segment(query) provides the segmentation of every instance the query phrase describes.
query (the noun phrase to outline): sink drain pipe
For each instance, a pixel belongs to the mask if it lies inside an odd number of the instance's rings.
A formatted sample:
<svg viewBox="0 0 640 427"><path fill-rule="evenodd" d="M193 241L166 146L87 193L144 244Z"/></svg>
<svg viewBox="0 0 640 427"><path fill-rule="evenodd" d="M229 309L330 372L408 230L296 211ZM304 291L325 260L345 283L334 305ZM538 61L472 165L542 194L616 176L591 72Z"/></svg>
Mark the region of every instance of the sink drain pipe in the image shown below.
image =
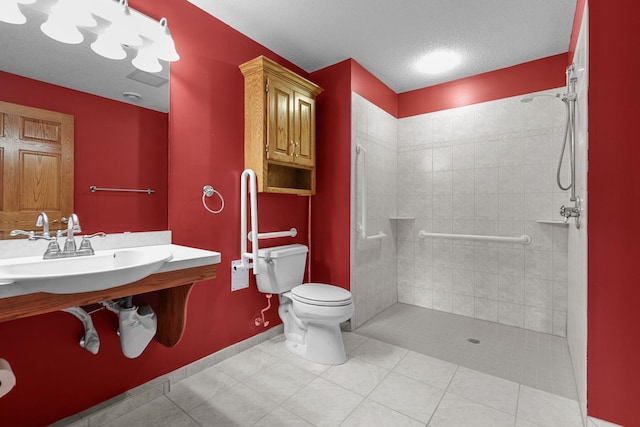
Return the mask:
<svg viewBox="0 0 640 427"><path fill-rule="evenodd" d="M100 346L100 342L98 334L94 326L90 315L82 308L77 306L61 310L73 315L81 321L85 330L85 335L80 340L79 344L80 346L93 354L97 354Z"/></svg>

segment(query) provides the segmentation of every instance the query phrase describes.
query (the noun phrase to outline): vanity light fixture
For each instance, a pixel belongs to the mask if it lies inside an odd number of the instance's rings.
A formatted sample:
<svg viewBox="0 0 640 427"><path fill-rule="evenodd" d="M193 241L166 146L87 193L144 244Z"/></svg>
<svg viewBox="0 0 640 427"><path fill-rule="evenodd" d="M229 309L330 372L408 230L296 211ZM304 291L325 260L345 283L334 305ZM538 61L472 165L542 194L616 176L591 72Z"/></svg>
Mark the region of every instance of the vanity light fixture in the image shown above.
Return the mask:
<svg viewBox="0 0 640 427"><path fill-rule="evenodd" d="M450 50L436 50L431 52L420 59L417 64L417 68L421 71L428 74L439 74L450 70L457 66L461 61L460 55Z"/></svg>
<svg viewBox="0 0 640 427"><path fill-rule="evenodd" d="M5 22L11 24L16 24L18 25L26 23L26 17L22 13L18 5L19 4L27 4L34 3L36 0L4 0L4 4L0 10L0 21Z"/></svg>
<svg viewBox="0 0 640 427"><path fill-rule="evenodd" d="M84 42L84 35L79 31L78 27L85 27L89 28L97 26L97 22L87 7L88 3L81 0L59 0L52 8L49 16L46 22L41 25L41 31L51 38L60 42L71 44L78 44Z"/></svg>
<svg viewBox="0 0 640 427"><path fill-rule="evenodd" d="M134 51L132 63L136 68L149 73L161 72L163 66L158 60L172 62L180 59L168 26L166 17L157 21L129 7L128 0L49 0L44 2L33 0L2 0L4 4L0 10L0 21L15 24L24 24L26 19L17 4L34 4L30 7L47 15L46 21L40 26L43 33L55 40L69 44L79 44L84 42L86 31L96 34L97 38L91 45L91 49L96 53L106 58L117 60L126 59L128 52L126 48Z"/></svg>

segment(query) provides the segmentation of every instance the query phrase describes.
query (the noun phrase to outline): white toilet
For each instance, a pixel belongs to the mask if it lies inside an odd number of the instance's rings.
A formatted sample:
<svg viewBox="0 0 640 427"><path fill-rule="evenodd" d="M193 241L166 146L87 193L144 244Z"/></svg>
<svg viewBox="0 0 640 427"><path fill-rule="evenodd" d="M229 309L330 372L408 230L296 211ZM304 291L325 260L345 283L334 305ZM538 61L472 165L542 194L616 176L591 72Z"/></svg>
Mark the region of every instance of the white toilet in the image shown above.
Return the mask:
<svg viewBox="0 0 640 427"><path fill-rule="evenodd" d="M344 363L346 358L340 327L340 323L350 319L354 312L354 308L351 293L343 288L331 285L314 283L302 284L308 248L299 244L258 249L258 274L256 278L258 288L262 293L278 294L280 303L279 314L283 322L287 348L305 359L318 363L336 365Z"/></svg>

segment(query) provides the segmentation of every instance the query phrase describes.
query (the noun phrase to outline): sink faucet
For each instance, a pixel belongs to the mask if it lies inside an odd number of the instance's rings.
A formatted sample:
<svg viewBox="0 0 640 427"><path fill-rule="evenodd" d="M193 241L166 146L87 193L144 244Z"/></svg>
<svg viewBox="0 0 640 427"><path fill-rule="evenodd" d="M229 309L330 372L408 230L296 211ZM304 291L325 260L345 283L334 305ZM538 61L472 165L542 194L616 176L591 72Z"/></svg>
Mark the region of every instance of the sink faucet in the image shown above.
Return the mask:
<svg viewBox="0 0 640 427"><path fill-rule="evenodd" d="M67 230L67 237L65 243L63 252L64 256L73 256L76 251L76 245L74 237L74 232L80 232L81 230L77 214L73 213L68 217Z"/></svg>
<svg viewBox="0 0 640 427"><path fill-rule="evenodd" d="M47 214L44 212L40 212L37 218L36 222L36 226L39 227L43 227L43 230L42 235L45 239L50 237L49 221Z"/></svg>

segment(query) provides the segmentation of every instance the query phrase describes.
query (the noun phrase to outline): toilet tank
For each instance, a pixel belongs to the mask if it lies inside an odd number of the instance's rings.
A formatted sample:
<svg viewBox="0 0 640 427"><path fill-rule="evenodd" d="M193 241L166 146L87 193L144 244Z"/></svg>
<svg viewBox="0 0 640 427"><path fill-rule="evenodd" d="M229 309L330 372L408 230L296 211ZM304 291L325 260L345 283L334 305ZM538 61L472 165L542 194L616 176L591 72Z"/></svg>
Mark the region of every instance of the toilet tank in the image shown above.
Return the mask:
<svg viewBox="0 0 640 427"><path fill-rule="evenodd" d="M259 249L258 254L258 269L259 273L256 277L257 286L260 292L274 294L282 294L301 284L303 280L308 249L307 246L299 244L286 245Z"/></svg>

